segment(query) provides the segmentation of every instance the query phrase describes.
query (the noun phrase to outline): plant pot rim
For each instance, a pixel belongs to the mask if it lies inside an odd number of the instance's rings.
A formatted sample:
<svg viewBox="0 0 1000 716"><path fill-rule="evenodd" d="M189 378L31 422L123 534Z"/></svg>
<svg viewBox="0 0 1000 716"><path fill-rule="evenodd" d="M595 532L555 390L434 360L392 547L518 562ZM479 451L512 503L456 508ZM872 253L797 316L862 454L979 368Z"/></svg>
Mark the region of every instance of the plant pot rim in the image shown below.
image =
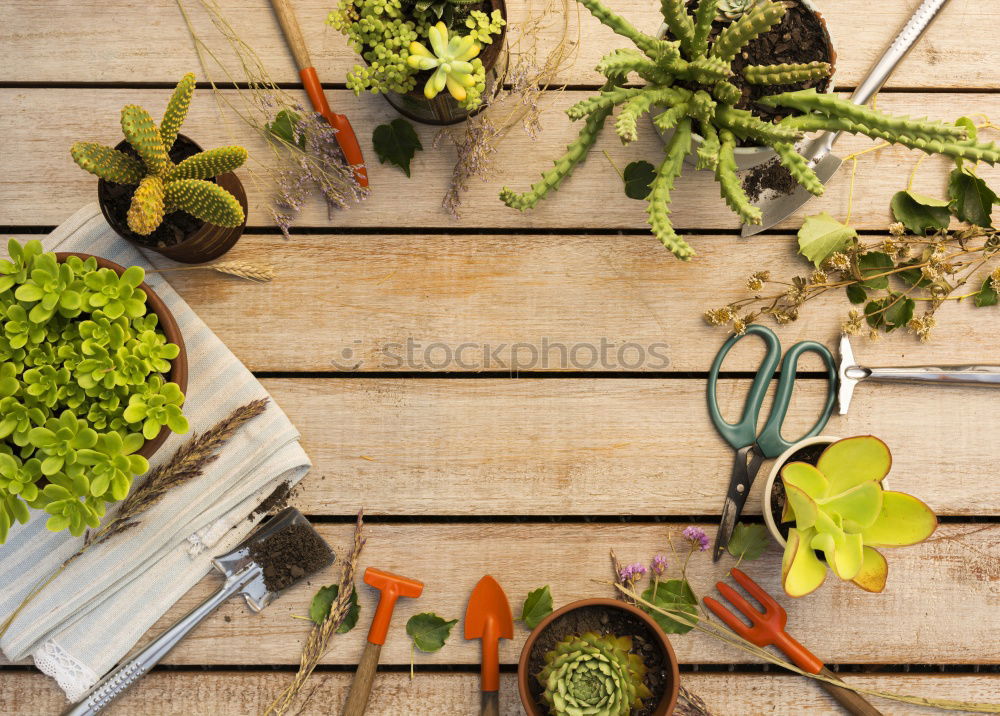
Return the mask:
<svg viewBox="0 0 1000 716"><path fill-rule="evenodd" d="M158 324L169 342L176 344L179 348L178 356L171 361L171 369L168 375L169 380L177 384L186 397L189 373L186 348L181 331L172 313L163 301L144 280L138 287L146 294L147 307L158 316ZM64 252L56 251L55 255L58 262L63 263L68 257L75 256L84 260L95 257L99 268L108 268L114 271L120 276L126 269L122 265L102 257L82 252ZM151 440L147 440L136 453L148 459L162 446L169 436L171 430L164 425L158 435Z"/></svg>
<svg viewBox="0 0 1000 716"><path fill-rule="evenodd" d="M652 617L637 607L621 600L610 598L589 598L572 602L554 611L546 617L531 631L522 648L517 671L518 690L522 706L529 716L544 716L532 697L528 684L533 676L527 673L531 657L531 653L538 638L552 622L567 613L578 609L595 606L626 611L641 619L656 637L668 663L664 666L671 673L671 685L663 694L655 712L655 716L668 716L674 712L679 693L680 683L679 663L668 637Z"/></svg>

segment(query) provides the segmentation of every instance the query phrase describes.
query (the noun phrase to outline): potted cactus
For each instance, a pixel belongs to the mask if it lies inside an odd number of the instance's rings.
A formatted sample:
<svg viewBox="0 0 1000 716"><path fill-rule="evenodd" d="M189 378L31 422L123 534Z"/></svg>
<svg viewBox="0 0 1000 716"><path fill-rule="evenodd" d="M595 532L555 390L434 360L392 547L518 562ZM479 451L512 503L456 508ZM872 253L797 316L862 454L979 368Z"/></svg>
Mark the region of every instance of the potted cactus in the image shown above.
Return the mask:
<svg viewBox="0 0 1000 716"><path fill-rule="evenodd" d="M126 267L86 254L45 253L37 240L22 245L12 239L8 245L9 259L0 260L0 545L15 522L26 523L31 517L30 508L48 512L48 529L78 535L98 525L108 503L125 498L134 477L148 470L147 460L171 433L189 430L181 408L187 381L186 356L179 328L163 301L144 283L141 267Z"/></svg>
<svg viewBox="0 0 1000 716"><path fill-rule="evenodd" d="M602 59L596 68L607 80L600 93L567 109L572 120L584 120L578 138L530 190L521 194L504 187L499 197L509 206L525 212L558 187L588 155L606 121L617 107L621 109L615 121L615 131L626 144L638 138L638 120L651 112L655 126L672 133L647 195L649 222L653 234L680 259L690 259L695 251L675 232L669 219L670 194L694 145L695 132L705 138L696 151L696 167L713 171L724 200L744 224L760 224L762 211L751 203L737 175L736 149L738 140L754 145L771 147L795 180L813 194L821 195L825 187L794 146L808 131L846 131L934 153L993 164L1000 161L1000 150L992 143L981 143L969 138L966 129L958 124L893 116L851 103L847 100L811 89L765 95L756 101L763 106L798 112L775 122L766 121L737 106L744 94L732 81L734 60L748 42L776 26L786 14L785 3L764 0L729 24L710 41L710 33L717 9L717 0L699 0L692 15L684 0L662 0L663 20L677 40L668 40L645 34L595 0L577 0L601 22L634 43L636 49L615 50ZM764 86L784 86L794 79L816 78L831 71L828 63L813 62L796 65L750 64L740 71L744 78ZM640 87L626 86L634 75L646 83Z"/></svg>
<svg viewBox="0 0 1000 716"><path fill-rule="evenodd" d="M233 171L245 162L248 154L243 147L233 146L205 151L178 131L186 115L195 86L195 75L187 74L179 82L169 101L161 123L157 126L147 111L136 105L126 105L121 111L121 126L126 139L113 148L91 142L77 142L71 148L71 156L80 167L99 177L98 196L103 215L114 230L129 241L178 261L196 263L212 260L229 250L240 237L246 222L247 201L244 189Z"/></svg>
<svg viewBox="0 0 1000 716"><path fill-rule="evenodd" d="M383 95L398 112L416 121L432 124L450 124L462 121L481 107L491 73L500 57L505 36L506 6L503 0L341 0L339 6L328 14L327 23L344 34L366 64L356 66L347 74L347 86L358 94L365 91Z"/></svg>
<svg viewBox="0 0 1000 716"><path fill-rule="evenodd" d="M518 668L518 686L522 705L529 716L588 714L662 716L673 712L680 686L677 660L665 634L650 616L632 605L613 599L588 599L571 603L554 612L541 621L530 634L522 650Z"/></svg>
<svg viewBox="0 0 1000 716"><path fill-rule="evenodd" d="M892 463L891 453L884 442L874 436L858 436L844 439L817 437L802 441L778 458L764 487L764 514L769 531L785 548L782 566L782 582L786 593L794 597L808 595L822 584L829 568L838 577L870 592L884 591L888 574L888 562L877 548L906 546L925 541L936 530L937 518L928 506L913 496L888 489L886 478Z"/></svg>

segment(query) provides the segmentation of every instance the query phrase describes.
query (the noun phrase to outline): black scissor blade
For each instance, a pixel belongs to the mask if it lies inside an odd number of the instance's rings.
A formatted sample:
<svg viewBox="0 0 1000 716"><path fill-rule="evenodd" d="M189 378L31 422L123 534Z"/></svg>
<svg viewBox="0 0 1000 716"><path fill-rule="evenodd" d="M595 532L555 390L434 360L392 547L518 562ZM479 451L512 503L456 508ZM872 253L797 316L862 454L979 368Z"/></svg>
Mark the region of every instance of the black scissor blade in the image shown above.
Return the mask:
<svg viewBox="0 0 1000 716"><path fill-rule="evenodd" d="M726 496L721 515L720 524L713 547L713 562L717 562L728 545L734 530L736 522L743 510L753 482L764 458L753 446L747 446L737 451Z"/></svg>

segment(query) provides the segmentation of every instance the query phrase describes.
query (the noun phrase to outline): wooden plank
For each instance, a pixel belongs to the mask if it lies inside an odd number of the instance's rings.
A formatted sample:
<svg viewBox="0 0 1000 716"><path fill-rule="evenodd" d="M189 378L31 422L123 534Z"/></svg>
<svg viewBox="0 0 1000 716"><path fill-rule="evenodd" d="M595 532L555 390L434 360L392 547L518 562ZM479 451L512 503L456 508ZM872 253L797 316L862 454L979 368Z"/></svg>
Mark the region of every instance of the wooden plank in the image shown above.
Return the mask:
<svg viewBox="0 0 1000 716"><path fill-rule="evenodd" d="M371 514L412 515L701 515L718 513L729 477L733 452L713 430L704 406L704 384L701 380L483 379L305 380L271 379L264 383L303 434L303 445L316 464L299 491L298 503L310 514L349 514L360 504ZM824 433L844 436L873 433L885 439L894 453L893 486L922 498L940 514L987 515L1000 513L1000 492L986 488L984 467L994 460L993 445L982 437L1000 432L994 396L989 391L957 388L938 397L932 410L926 388L871 386L859 391L848 417L834 416ZM825 389L821 381L803 381L796 390L784 434L798 436L812 424ZM746 394L749 381L724 381L718 388L723 414L734 420ZM746 508L748 514L757 514L768 463L762 470ZM976 429L970 431L967 416L976 416Z"/></svg>
<svg viewBox="0 0 1000 716"><path fill-rule="evenodd" d="M215 716L261 713L290 678L290 674L258 671L177 672L158 670L145 677L109 708L109 716L161 716L165 713ZM838 716L843 713L818 687L791 675L685 673L681 676L684 687L703 698L713 713L751 716L776 713L808 713L812 716ZM397 716L401 714L453 714L477 712L479 703L477 675L458 673L418 673L412 681L408 674L384 673L379 675L367 712L372 716ZM942 675L852 674L846 678L856 685L893 693L913 694L932 698L985 701L995 700L1000 684L1000 676L983 674ZM51 680L36 672L0 672L0 710L9 716L34 716L39 712L54 713L66 707L62 694ZM319 672L312 677L305 690L317 689L298 714L326 715L343 702L350 687L351 673ZM501 675L501 713L510 716L522 715L514 674ZM927 714L940 712L884 700L872 700L886 716Z"/></svg>
<svg viewBox="0 0 1000 716"><path fill-rule="evenodd" d="M945 525L927 543L891 552L889 582L883 595L867 593L830 577L820 591L800 600L780 598L789 613L788 629L826 663L881 663L1000 664L1000 625L993 616L1000 603L1000 524ZM409 616L430 610L446 618L462 619L470 590L482 574L492 573L505 588L516 615L529 590L550 583L557 606L585 597L610 596L608 550L614 548L622 562L647 561L656 553L669 553L668 537L682 550L681 525L537 524L459 524L371 525L360 567L376 566L426 582L420 599L400 601L382 655L382 664L409 665L411 656L404 626ZM295 587L261 614L251 615L236 598L223 605L167 657L168 664L256 665L296 664L308 624L292 616L307 614L310 601L319 584L337 580L336 569ZM754 658L698 632L671 638L681 663L744 663ZM362 585L360 627L337 639L323 663L356 665L374 607L376 591ZM417 653L416 664L478 664L479 643L462 640L460 623L445 648L434 654ZM730 557L714 566L707 552L692 557L688 573L696 593L704 596L734 562ZM156 635L218 588L218 578L209 574L149 631ZM780 552L774 544L759 561L742 566L773 595L780 595ZM354 528L346 525L319 525L319 530L341 556ZM514 640L501 642L501 663L515 664L528 630L516 625ZM681 556L670 557L675 567Z"/></svg>
<svg viewBox="0 0 1000 716"><path fill-rule="evenodd" d="M318 199L306 203L299 226L340 226L397 229L404 196L407 227L518 229L622 229L642 234L628 241L656 243L648 232L646 204L625 197L616 168L600 153L606 150L619 169L634 159L662 157L662 143L651 129L644 129L638 141L624 148L609 126L586 162L557 194L526 215L504 206L497 196L502 185L526 190L580 129L562 115L562 110L591 93L575 91L548 94L541 100L543 131L535 141L519 131L512 131L496 153L497 176L489 182L472 181L465 200L462 220L456 221L440 206L454 165L454 149L431 150L438 129L425 126L419 129L426 150L414 159L412 181L393 166L378 164L370 142L371 128L392 118L395 112L377 96L357 98L342 90L329 93L332 104L351 115L371 170L373 196L360 206L330 218ZM0 89L0 178L0 225L56 225L84 204L95 200L95 180L72 163L67 149L77 139L116 144L120 139L117 117L124 103L140 103L158 117L170 92L164 90ZM889 200L905 183L918 155L900 147L863 155L859 160L852 222L859 228L884 229L889 221ZM673 200L672 217L678 229L735 229L739 223L724 205L710 172L690 172L680 181ZM885 94L879 106L890 111L950 118L980 111L1000 117L1000 94L900 94ZM220 121L209 92L199 92L184 130L207 148L242 141L258 162L273 159L261 140L243 125L230 126ZM797 231L803 215L825 210L841 218L847 215L849 172L843 171L832 183L826 195L780 226ZM274 226L270 211L271 193L266 181L244 181L250 198L250 225ZM915 189L940 196L953 164L939 157L923 162ZM844 154L873 146L866 138L846 137L837 149ZM984 167L980 175L1000 186L1000 171Z"/></svg>
<svg viewBox="0 0 1000 716"><path fill-rule="evenodd" d="M176 4L170 0L96 2L76 3L63 0L42 5L25 0L7 0L0 9L0 42L18 62L6 62L0 71L0 81L170 82L189 70L200 71L191 41ZM954 3L944 9L939 19L890 79L890 87L998 88L1000 81L993 71L990 50L1000 42L1000 8L988 3ZM854 87L919 4L919 0L874 4L858 0L821 0L818 5L827 19L838 54L837 83ZM269 6L264 1L224 0L218 4L244 40L254 48L277 81L298 82L298 77ZM323 24L332 3L321 0L298 0L295 9L314 62L325 82L343 84L345 74L358 60L341 35ZM602 53L630 44L599 24L584 11L582 24L576 25L577 10L570 2L571 42L587 38L577 49L576 61L559 76L558 82L600 84L600 78L593 69ZM662 21L655 4L632 0L609 0L608 5L644 31L653 32ZM218 36L196 0L185 1L200 35L234 68L227 45ZM514 30L546 5L539 0L508 3ZM556 42L558 22L551 21L539 35L539 45L546 50ZM858 22L863 16L865 32L858 32ZM109 31L125 24L129 32Z"/></svg>
<svg viewBox="0 0 1000 716"><path fill-rule="evenodd" d="M743 279L753 270L768 267L776 278L808 273L809 265L796 254L795 236L766 235L753 239L752 258L747 260L748 242L730 235L693 237L703 258L681 267L656 243L640 237L561 235L530 236L400 235L364 236L298 235L290 242L273 235L246 235L226 258L275 266L278 277L264 286L201 270L170 271L168 279L195 310L246 365L256 371L420 371L425 372L706 371L728 333L703 322L703 311L748 296ZM912 334L897 332L874 341L855 339L855 355L868 366L997 362L996 311L976 309L971 302L950 302L940 309L932 342L921 344ZM834 349L850 305L840 290L807 304L798 323L775 328L785 346L804 339L821 340ZM724 370L755 371L762 355L754 338L731 353ZM254 331L247 330L247 317L253 316ZM814 360L803 368L820 369Z"/></svg>

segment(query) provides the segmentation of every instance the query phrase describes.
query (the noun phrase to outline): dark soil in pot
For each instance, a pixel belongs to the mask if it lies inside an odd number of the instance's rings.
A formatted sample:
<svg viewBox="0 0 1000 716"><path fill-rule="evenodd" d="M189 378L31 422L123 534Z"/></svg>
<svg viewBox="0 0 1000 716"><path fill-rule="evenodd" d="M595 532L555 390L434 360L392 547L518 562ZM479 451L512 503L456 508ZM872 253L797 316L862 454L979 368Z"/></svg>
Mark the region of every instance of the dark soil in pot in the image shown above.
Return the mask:
<svg viewBox="0 0 1000 716"><path fill-rule="evenodd" d="M643 660L648 669L644 681L654 697L646 700L642 708L632 712L632 716L651 716L655 711L667 688L671 686L668 657L663 652L654 633L644 621L627 611L595 605L571 610L553 620L539 636L533 646L529 661L529 679L531 694L544 713L548 712L547 705L542 697L543 689L535 676L545 667L544 655L554 649L557 644L568 636L592 632L603 635L632 636L633 642L632 653L638 654Z"/></svg>
<svg viewBox="0 0 1000 716"><path fill-rule="evenodd" d="M327 544L307 525L293 523L282 530L250 545L250 557L262 567L265 585L268 590L277 592L290 586L302 577L320 570L332 561L332 554Z"/></svg>
<svg viewBox="0 0 1000 716"><path fill-rule="evenodd" d="M786 502L786 496L784 486L780 476L774 481L770 497L770 509L774 522L783 538L787 540L789 530L793 523L782 523L781 518ZM819 443L806 446L796 451L786 460L785 464L793 462L804 462L815 466L823 452L828 447L829 443Z"/></svg>

